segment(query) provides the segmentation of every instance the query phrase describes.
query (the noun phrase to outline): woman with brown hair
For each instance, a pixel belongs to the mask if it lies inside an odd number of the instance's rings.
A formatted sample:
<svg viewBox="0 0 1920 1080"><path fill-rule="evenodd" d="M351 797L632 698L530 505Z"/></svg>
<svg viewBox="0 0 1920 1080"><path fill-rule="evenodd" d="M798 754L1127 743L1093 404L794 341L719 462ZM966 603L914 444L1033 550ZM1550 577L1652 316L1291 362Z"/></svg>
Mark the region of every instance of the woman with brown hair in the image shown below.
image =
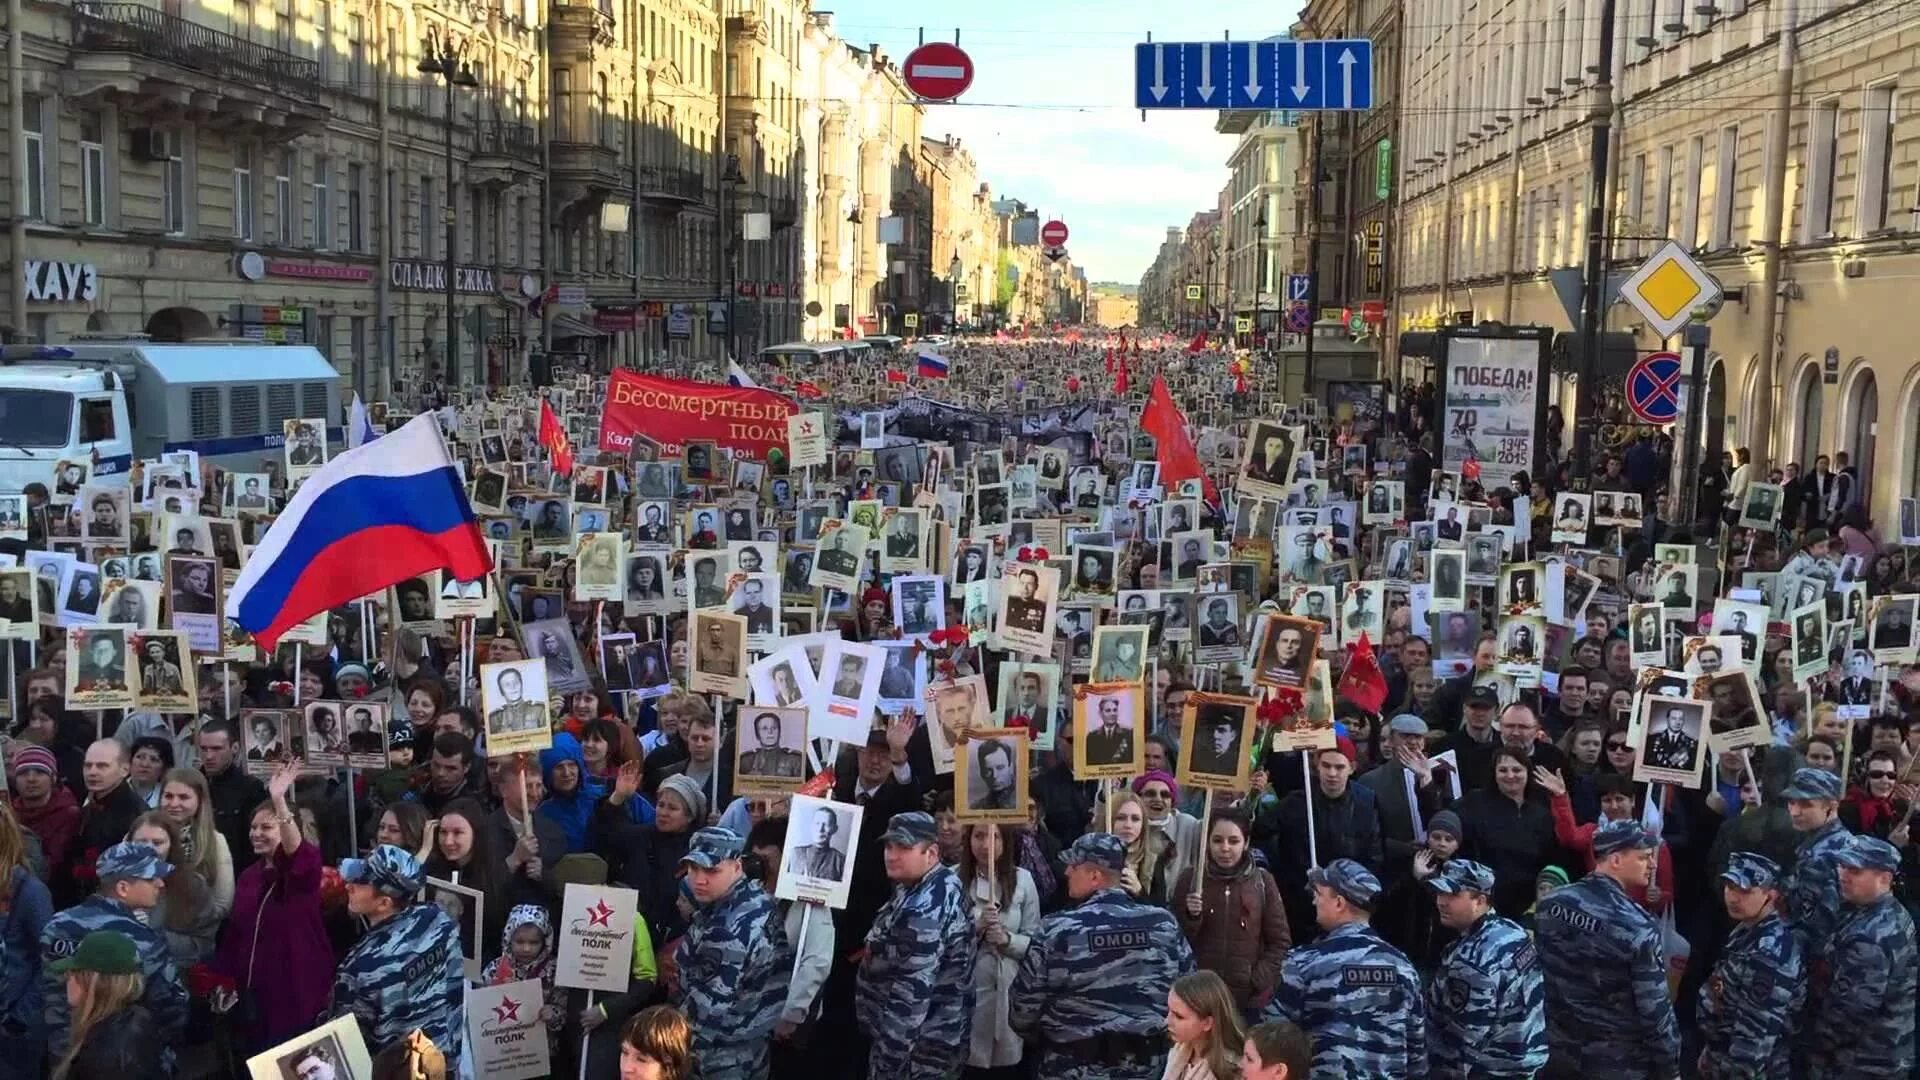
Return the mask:
<svg viewBox="0 0 1920 1080"><path fill-rule="evenodd" d="M688 1080L692 1076L691 1029L685 1017L671 1006L657 1005L642 1010L631 1018L622 1032L619 1080Z"/></svg>
<svg viewBox="0 0 1920 1080"><path fill-rule="evenodd" d="M1174 896L1182 898L1174 912L1192 947L1198 968L1219 973L1240 1008L1263 1008L1278 984L1284 957L1292 943L1285 902L1271 874L1254 861L1249 843L1250 825L1244 811L1217 811L1208 827L1206 856L1196 866L1180 875Z"/></svg>
<svg viewBox="0 0 1920 1080"><path fill-rule="evenodd" d="M208 885L182 854L184 847L179 826L163 811L149 811L135 819L127 835L128 841L149 844L161 859L173 866L158 902L149 913L149 925L162 932L175 963L184 969L212 958L221 917L215 913Z"/></svg>
<svg viewBox="0 0 1920 1080"><path fill-rule="evenodd" d="M4 800L0 798L0 1054L23 1075L39 1076L47 1039L43 1010L41 934L53 913L50 891L29 865L23 832Z"/></svg>
<svg viewBox="0 0 1920 1080"><path fill-rule="evenodd" d="M1016 865L1022 829L1005 825L967 825L963 829L958 872L968 891L976 929L977 948L973 979L976 996L968 1061L964 1075L970 1080L1001 1080L1022 1075L1023 1042L1009 1029L1010 989L1041 919L1040 897L1029 871Z"/></svg>
<svg viewBox="0 0 1920 1080"><path fill-rule="evenodd" d="M1204 970L1183 976L1175 981L1168 995L1167 1029L1173 1046L1162 1080L1239 1080L1239 1053L1246 1038L1233 993L1216 973Z"/></svg>
<svg viewBox="0 0 1920 1080"><path fill-rule="evenodd" d="M181 767L169 770L163 779L159 807L177 827L181 843L177 860L193 868L207 885L216 917L223 918L232 910L235 878L230 849L226 840L215 825L210 789L206 778L198 769Z"/></svg>
<svg viewBox="0 0 1920 1080"><path fill-rule="evenodd" d="M144 1080L166 1076L159 1051L165 1042L156 1022L141 1001L145 987L136 946L126 935L112 931L94 931L83 937L72 955L51 965L48 970L65 977L63 991L71 1010L69 1048L53 1070L54 1080Z"/></svg>

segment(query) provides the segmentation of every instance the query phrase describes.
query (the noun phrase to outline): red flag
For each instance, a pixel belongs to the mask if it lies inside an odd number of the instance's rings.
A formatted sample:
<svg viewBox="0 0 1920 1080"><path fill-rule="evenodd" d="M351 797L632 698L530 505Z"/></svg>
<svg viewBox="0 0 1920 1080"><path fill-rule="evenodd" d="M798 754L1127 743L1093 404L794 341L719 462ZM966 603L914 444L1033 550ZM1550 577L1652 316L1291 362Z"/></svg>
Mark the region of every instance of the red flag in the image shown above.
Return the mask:
<svg viewBox="0 0 1920 1080"><path fill-rule="evenodd" d="M1378 713L1384 705L1387 693L1387 683L1367 634L1363 630L1358 642L1350 646L1348 662L1335 691L1369 712Z"/></svg>
<svg viewBox="0 0 1920 1080"><path fill-rule="evenodd" d="M1463 480L1478 480L1481 474L1481 466L1476 457L1469 457L1462 465L1461 471Z"/></svg>
<svg viewBox="0 0 1920 1080"><path fill-rule="evenodd" d="M548 451L554 471L561 474L570 474L573 468L573 453L564 427L548 402L542 399L538 438L541 445Z"/></svg>
<svg viewBox="0 0 1920 1080"><path fill-rule="evenodd" d="M822 397L823 393L817 385L810 381L801 381L796 388L796 393L804 398L815 399Z"/></svg>
<svg viewBox="0 0 1920 1080"><path fill-rule="evenodd" d="M889 383L904 383L908 382L908 377L905 372L889 369L886 373L886 378Z"/></svg>
<svg viewBox="0 0 1920 1080"><path fill-rule="evenodd" d="M1217 502L1218 494L1211 480L1206 478L1192 441L1187 432L1185 418L1173 401L1163 378L1156 375L1140 420L1141 429L1155 439L1157 457L1160 467L1160 483L1170 491L1183 480L1201 478L1208 503Z"/></svg>
<svg viewBox="0 0 1920 1080"><path fill-rule="evenodd" d="M1235 393L1243 395L1248 392L1248 388L1244 370L1235 370Z"/></svg>
<svg viewBox="0 0 1920 1080"><path fill-rule="evenodd" d="M1189 344L1187 350L1190 354L1195 353L1199 353L1205 349L1207 342L1207 333L1203 330L1196 334Z"/></svg>
<svg viewBox="0 0 1920 1080"><path fill-rule="evenodd" d="M1112 374L1114 370L1115 357L1113 348L1108 347L1105 353L1105 366L1107 374Z"/></svg>
<svg viewBox="0 0 1920 1080"><path fill-rule="evenodd" d="M1129 369L1123 357L1119 364L1114 386L1114 392L1116 396L1123 396L1127 394L1129 389Z"/></svg>

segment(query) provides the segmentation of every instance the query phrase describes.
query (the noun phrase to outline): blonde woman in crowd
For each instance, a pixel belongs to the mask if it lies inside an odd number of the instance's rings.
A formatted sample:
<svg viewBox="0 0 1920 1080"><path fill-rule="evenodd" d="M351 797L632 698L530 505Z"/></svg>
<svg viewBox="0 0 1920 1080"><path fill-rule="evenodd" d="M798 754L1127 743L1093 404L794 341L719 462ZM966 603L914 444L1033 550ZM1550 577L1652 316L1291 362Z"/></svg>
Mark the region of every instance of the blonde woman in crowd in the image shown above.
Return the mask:
<svg viewBox="0 0 1920 1080"><path fill-rule="evenodd" d="M1217 973L1201 971L1176 979L1168 996L1167 1028L1173 1047L1162 1080L1240 1080L1239 1053L1246 1036L1233 994Z"/></svg>

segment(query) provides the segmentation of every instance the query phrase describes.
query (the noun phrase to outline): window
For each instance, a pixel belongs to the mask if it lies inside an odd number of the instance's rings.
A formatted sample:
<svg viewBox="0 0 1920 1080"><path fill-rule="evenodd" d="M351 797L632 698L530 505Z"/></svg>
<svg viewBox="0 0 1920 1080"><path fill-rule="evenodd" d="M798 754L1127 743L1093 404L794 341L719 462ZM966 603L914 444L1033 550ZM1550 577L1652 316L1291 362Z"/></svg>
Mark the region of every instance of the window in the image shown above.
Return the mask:
<svg viewBox="0 0 1920 1080"><path fill-rule="evenodd" d="M1683 246L1692 249L1703 246L1699 231L1699 223L1705 153L1703 136L1694 136L1690 141L1687 160L1688 176L1682 195L1683 200L1678 235Z"/></svg>
<svg viewBox="0 0 1920 1080"><path fill-rule="evenodd" d="M1644 200L1646 181L1647 160L1645 154L1634 156L1630 163L1624 196L1624 216L1632 227L1621 229L1622 234L1637 236L1646 232ZM1638 241L1630 241L1628 245L1637 250Z"/></svg>
<svg viewBox="0 0 1920 1080"><path fill-rule="evenodd" d="M1728 125L1721 130L1717 149L1713 184L1714 198L1714 216L1710 245L1717 250L1732 246L1732 231L1734 216L1734 205L1738 175L1737 163L1739 130L1737 125Z"/></svg>
<svg viewBox="0 0 1920 1080"><path fill-rule="evenodd" d="M235 238L243 240L252 240L254 236L255 206L255 195L254 148L250 143L238 142L234 145L234 157L232 171L233 192L232 213L232 231Z"/></svg>
<svg viewBox="0 0 1920 1080"><path fill-rule="evenodd" d="M350 251L365 251L367 247L366 224L364 204L365 196L365 166L357 161L348 165L347 184L348 245Z"/></svg>
<svg viewBox="0 0 1920 1080"><path fill-rule="evenodd" d="M569 69L555 69L554 74L554 140L561 142L574 142L574 115L572 73Z"/></svg>
<svg viewBox="0 0 1920 1080"><path fill-rule="evenodd" d="M35 95L28 95L23 99L26 152L25 170L27 190L24 216L30 219L41 220L45 219L46 151L44 132L45 98Z"/></svg>
<svg viewBox="0 0 1920 1080"><path fill-rule="evenodd" d="M419 228L419 252L422 258L435 258L434 243L434 182L432 176L424 176L420 177L418 210Z"/></svg>
<svg viewBox="0 0 1920 1080"><path fill-rule="evenodd" d="M293 150L287 149L278 154L276 174L274 178L276 223L275 241L281 246L290 247L296 243L296 225L300 216L295 200L292 178L296 171L297 159Z"/></svg>
<svg viewBox="0 0 1920 1080"><path fill-rule="evenodd" d="M332 17L332 3L320 3L315 5L315 34L316 38L315 51L320 82L323 86L328 82L332 73L333 30Z"/></svg>
<svg viewBox="0 0 1920 1080"><path fill-rule="evenodd" d="M316 155L313 164L312 178L310 182L313 202L313 246L318 250L329 250L335 241L332 229L330 198L330 183L331 161L327 155Z"/></svg>
<svg viewBox="0 0 1920 1080"><path fill-rule="evenodd" d="M366 64L365 19L360 13L349 16L348 33L349 92L360 94L365 92Z"/></svg>
<svg viewBox="0 0 1920 1080"><path fill-rule="evenodd" d="M190 195L184 158L182 132L169 128L163 132L164 158L162 165L162 222L164 231L173 235L183 235L188 229L187 206Z"/></svg>
<svg viewBox="0 0 1920 1080"><path fill-rule="evenodd" d="M104 115L98 110L88 109L81 112L79 134L83 212L83 222L90 226L103 226L106 222L106 181L105 128Z"/></svg>
<svg viewBox="0 0 1920 1080"><path fill-rule="evenodd" d="M596 77L595 107L596 111L597 139L601 146L611 147L613 122L608 76L604 73L598 73Z"/></svg>
<svg viewBox="0 0 1920 1080"><path fill-rule="evenodd" d="M517 195L515 205L515 222L513 230L513 249L511 253L512 264L525 267L533 265L526 240L527 231L531 227L530 204L528 197Z"/></svg>
<svg viewBox="0 0 1920 1080"><path fill-rule="evenodd" d="M112 398L83 398L80 402L79 416L80 426L80 442L92 443L114 439L116 430Z"/></svg>
<svg viewBox="0 0 1920 1080"><path fill-rule="evenodd" d="M1672 198L1674 186L1674 152L1671 146L1659 148L1657 156L1659 175L1656 204L1653 208L1653 218L1651 235L1658 237L1670 236Z"/></svg>
<svg viewBox="0 0 1920 1080"><path fill-rule="evenodd" d="M1805 240L1815 240L1831 237L1834 232L1833 210L1835 173L1838 160L1839 134L1839 102L1832 101L1815 104L1809 123L1805 224Z"/></svg>
<svg viewBox="0 0 1920 1080"><path fill-rule="evenodd" d="M1885 84L1866 88L1862 119L1862 162L1858 234L1865 236L1890 227L1889 215L1895 153L1893 140L1896 86Z"/></svg>

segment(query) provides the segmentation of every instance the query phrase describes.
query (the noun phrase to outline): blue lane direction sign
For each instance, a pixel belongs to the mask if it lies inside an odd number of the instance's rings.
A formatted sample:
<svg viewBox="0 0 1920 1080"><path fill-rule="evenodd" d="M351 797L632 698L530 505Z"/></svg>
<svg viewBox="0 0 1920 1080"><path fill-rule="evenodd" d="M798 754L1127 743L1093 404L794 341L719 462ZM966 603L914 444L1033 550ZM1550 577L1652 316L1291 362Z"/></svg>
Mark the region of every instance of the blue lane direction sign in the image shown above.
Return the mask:
<svg viewBox="0 0 1920 1080"><path fill-rule="evenodd" d="M1354 111L1370 109L1373 96L1373 46L1367 39L1249 41L1159 42L1136 44L1136 107L1143 109L1271 109Z"/></svg>
<svg viewBox="0 0 1920 1080"><path fill-rule="evenodd" d="M1312 284L1311 274L1289 274L1287 280L1287 300L1291 302L1305 302L1310 299Z"/></svg>
<svg viewBox="0 0 1920 1080"><path fill-rule="evenodd" d="M1677 420L1680 404L1682 365L1681 356L1672 352L1656 352L1641 358L1629 371L1625 384L1627 402L1632 412L1643 421L1652 424L1669 424Z"/></svg>

